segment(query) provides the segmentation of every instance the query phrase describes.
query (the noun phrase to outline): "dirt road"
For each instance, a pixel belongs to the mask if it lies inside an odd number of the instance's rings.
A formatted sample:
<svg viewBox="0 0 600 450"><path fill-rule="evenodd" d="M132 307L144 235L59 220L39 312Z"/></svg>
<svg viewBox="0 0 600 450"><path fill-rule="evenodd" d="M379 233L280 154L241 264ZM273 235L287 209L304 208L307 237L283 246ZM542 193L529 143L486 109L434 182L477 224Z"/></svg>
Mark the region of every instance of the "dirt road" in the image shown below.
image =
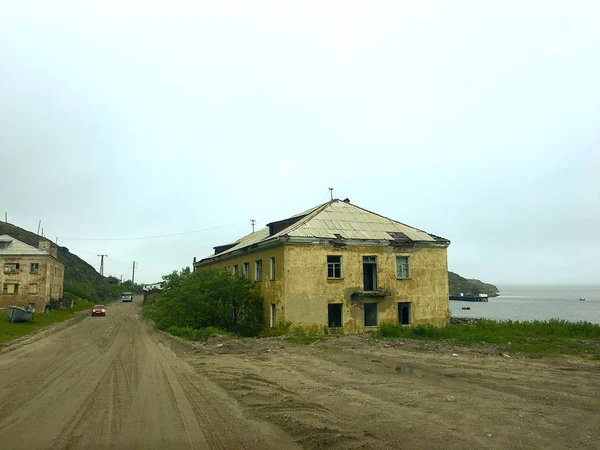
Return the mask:
<svg viewBox="0 0 600 450"><path fill-rule="evenodd" d="M268 422L258 422L244 415L244 411L220 389L208 380L196 375L189 365L175 356L170 349L153 338L149 324L140 318L139 298L132 303L119 303L109 306L106 317L88 317L73 326L37 341L0 355L0 447L4 449L92 449L96 448L143 449L191 448L196 449L271 448L276 449L296 447L292 438Z"/></svg>
<svg viewBox="0 0 600 450"><path fill-rule="evenodd" d="M139 302L110 306L107 318L88 318L57 333L0 354L0 448L123 448L263 449L324 448L344 449L581 448L600 448L600 362L576 357L535 360L502 356L489 346L462 348L448 344L383 341L356 336L325 339L310 345L296 345L280 339L212 339L203 343L188 343L156 331L140 317Z"/></svg>

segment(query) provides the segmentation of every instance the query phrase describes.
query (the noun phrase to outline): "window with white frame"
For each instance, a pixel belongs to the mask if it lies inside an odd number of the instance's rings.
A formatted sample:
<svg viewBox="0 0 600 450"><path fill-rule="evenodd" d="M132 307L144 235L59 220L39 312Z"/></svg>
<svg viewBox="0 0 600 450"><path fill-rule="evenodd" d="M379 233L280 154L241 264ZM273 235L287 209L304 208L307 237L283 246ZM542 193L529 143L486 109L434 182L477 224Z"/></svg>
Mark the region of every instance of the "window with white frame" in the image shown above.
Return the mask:
<svg viewBox="0 0 600 450"><path fill-rule="evenodd" d="M407 256L396 256L397 270L397 279L410 279L410 258Z"/></svg>
<svg viewBox="0 0 600 450"><path fill-rule="evenodd" d="M255 280L258 281L262 281L262 260L256 260L255 263Z"/></svg>
<svg viewBox="0 0 600 450"><path fill-rule="evenodd" d="M342 256L336 255L327 255L327 278L340 279L342 278Z"/></svg>
<svg viewBox="0 0 600 450"><path fill-rule="evenodd" d="M234 276L238 276L239 274L239 265L235 264L237 265L233 265L233 274Z"/></svg>
<svg viewBox="0 0 600 450"><path fill-rule="evenodd" d="M247 262L243 263L243 276L246 278L250 277L249 276L249 264L250 263Z"/></svg>

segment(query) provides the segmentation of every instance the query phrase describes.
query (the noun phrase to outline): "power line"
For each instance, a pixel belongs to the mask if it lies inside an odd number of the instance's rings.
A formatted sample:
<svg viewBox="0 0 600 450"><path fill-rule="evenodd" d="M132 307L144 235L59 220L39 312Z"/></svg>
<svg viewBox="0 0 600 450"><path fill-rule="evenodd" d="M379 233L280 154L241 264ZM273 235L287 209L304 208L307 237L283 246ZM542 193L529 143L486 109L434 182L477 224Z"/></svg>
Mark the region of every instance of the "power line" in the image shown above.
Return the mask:
<svg viewBox="0 0 600 450"><path fill-rule="evenodd" d="M115 241L136 240L151 239L168 237L184 235L197 233L219 229L239 225L247 222L239 222L237 223L214 227L191 231L161 235L150 236L136 237L114 238L68 238L66 237L60 238L65 240L82 241Z"/></svg>
<svg viewBox="0 0 600 450"><path fill-rule="evenodd" d="M96 255L101 258L100 271L100 275L103 275L104 273L104 257L106 257L109 255L103 254Z"/></svg>

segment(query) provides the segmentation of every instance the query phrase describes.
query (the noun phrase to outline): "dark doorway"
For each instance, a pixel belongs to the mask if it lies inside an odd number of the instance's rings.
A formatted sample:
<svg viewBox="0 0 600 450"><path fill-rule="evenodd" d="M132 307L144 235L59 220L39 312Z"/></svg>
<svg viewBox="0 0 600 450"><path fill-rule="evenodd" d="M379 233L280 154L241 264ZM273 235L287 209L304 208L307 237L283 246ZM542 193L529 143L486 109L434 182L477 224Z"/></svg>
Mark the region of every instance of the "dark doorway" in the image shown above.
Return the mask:
<svg viewBox="0 0 600 450"><path fill-rule="evenodd" d="M364 256L363 259L363 289L366 291L373 291L377 289L377 264L375 256Z"/></svg>
<svg viewBox="0 0 600 450"><path fill-rule="evenodd" d="M410 325L411 311L411 303L409 302L399 302L398 305L398 320L399 324L406 325Z"/></svg>
<svg viewBox="0 0 600 450"><path fill-rule="evenodd" d="M378 326L378 303L364 303L364 323L366 327L374 327Z"/></svg>
<svg viewBox="0 0 600 450"><path fill-rule="evenodd" d="M342 303L337 303L333 304L328 304L328 328L342 328Z"/></svg>

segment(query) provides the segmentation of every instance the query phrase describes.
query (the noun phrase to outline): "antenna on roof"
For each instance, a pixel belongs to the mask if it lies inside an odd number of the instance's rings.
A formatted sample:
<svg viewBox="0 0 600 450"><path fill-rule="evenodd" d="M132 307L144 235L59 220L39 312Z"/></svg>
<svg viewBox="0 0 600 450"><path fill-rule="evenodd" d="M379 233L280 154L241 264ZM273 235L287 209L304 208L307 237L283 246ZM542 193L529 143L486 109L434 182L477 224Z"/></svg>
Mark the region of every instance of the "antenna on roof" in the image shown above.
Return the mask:
<svg viewBox="0 0 600 450"><path fill-rule="evenodd" d="M256 220L255 219L251 219L250 221L252 226L252 231L254 234L255 230L255 224Z"/></svg>
<svg viewBox="0 0 600 450"><path fill-rule="evenodd" d="M333 200L333 192L334 188L332 187L327 188L329 189L330 193L331 200Z"/></svg>

